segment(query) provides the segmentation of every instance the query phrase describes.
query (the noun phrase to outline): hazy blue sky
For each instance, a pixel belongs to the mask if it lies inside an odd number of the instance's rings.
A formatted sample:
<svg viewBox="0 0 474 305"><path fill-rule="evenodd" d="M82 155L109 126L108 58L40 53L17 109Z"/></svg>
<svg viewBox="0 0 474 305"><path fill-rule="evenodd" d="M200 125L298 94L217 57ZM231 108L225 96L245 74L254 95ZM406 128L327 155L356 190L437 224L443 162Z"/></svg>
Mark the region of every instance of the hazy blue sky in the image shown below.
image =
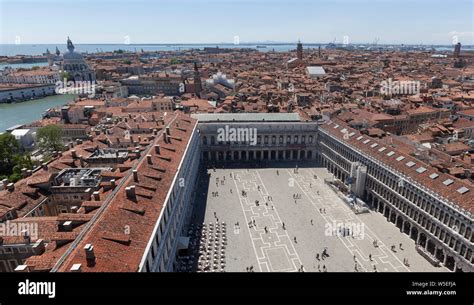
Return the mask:
<svg viewBox="0 0 474 305"><path fill-rule="evenodd" d="M232 42L235 35L239 36L240 42L270 41L293 42L300 38L303 42L342 42L345 35L349 36L349 42L373 42L377 36L379 43L436 44L451 44L454 34L462 44L474 44L473 0L284 0L117 0L75 0L0 0L0 43L15 43L15 37L19 36L22 44L64 43L68 34L75 43L123 43L128 35L130 43L197 43Z"/></svg>

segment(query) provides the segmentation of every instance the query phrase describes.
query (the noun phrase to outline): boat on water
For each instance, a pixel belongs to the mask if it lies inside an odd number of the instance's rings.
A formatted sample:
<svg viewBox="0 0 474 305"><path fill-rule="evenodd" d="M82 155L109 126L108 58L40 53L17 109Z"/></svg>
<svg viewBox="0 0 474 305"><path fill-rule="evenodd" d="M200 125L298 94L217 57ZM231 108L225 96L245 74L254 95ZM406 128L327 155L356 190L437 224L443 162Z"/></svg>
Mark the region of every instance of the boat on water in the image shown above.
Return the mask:
<svg viewBox="0 0 474 305"><path fill-rule="evenodd" d="M256 48L265 48L268 46L262 45L257 45Z"/></svg>

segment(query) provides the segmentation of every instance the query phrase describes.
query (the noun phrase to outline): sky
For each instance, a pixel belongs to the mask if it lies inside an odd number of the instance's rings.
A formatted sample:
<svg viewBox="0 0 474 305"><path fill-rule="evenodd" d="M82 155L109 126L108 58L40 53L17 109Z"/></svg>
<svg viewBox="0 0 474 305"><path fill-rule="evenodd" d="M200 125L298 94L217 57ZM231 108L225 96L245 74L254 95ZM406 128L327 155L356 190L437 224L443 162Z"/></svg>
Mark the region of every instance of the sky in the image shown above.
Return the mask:
<svg viewBox="0 0 474 305"><path fill-rule="evenodd" d="M378 39L378 44L438 44L449 45L457 41L467 45L474 45L474 0L286 0L81 0L0 0L0 44L14 44L18 38L22 44L48 44L65 43L68 35L76 44L91 43L133 44L148 43L232 43L237 35L240 42L294 42L298 40L308 43L343 43L345 35L348 43L371 43Z"/></svg>

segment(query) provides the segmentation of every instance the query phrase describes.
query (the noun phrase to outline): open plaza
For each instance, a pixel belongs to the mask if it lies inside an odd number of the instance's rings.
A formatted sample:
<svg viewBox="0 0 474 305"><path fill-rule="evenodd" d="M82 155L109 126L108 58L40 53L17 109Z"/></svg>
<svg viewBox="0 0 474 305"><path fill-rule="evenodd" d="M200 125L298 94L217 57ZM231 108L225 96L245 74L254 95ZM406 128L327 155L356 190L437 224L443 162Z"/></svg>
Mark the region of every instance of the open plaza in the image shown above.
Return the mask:
<svg viewBox="0 0 474 305"><path fill-rule="evenodd" d="M191 219L191 231L196 237L194 241L198 258L193 266L193 271L260 272L406 272L448 271L445 267L435 267L415 250L415 242L381 214L371 210L364 213L355 213L324 180L333 176L324 168L318 167L310 161L297 163L291 162L272 162L265 164L228 164L217 168L211 167L202 173L198 182L198 188Z"/></svg>

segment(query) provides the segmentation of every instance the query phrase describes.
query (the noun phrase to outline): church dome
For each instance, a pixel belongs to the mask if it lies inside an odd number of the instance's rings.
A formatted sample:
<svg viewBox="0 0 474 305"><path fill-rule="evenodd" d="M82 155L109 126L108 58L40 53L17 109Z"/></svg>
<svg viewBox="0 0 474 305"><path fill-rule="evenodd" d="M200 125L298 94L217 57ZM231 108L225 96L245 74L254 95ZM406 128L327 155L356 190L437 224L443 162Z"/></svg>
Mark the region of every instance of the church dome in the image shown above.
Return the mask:
<svg viewBox="0 0 474 305"><path fill-rule="evenodd" d="M81 54L74 51L70 51L63 54L63 57L65 61L73 61L77 60L81 61L83 60L83 56Z"/></svg>

